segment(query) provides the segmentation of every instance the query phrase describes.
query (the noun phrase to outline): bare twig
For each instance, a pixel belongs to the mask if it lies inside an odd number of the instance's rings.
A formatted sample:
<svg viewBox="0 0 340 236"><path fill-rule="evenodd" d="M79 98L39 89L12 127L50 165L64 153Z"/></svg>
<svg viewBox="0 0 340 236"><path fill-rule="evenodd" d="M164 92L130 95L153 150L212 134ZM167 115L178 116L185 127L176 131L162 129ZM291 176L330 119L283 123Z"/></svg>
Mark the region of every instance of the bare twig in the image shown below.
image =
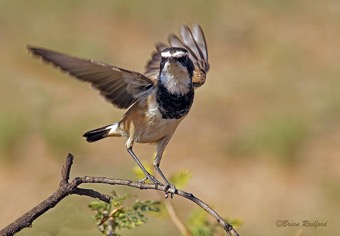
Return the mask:
<svg viewBox="0 0 340 236"><path fill-rule="evenodd" d="M12 235L27 227L31 227L33 221L50 209L57 205L59 202L67 196L72 194L83 195L93 198L97 198L105 202L110 203L111 197L91 189L78 188L78 186L84 183L90 183L128 186L141 189L151 189L161 191L165 190L164 186L121 179L113 179L105 177L92 177L86 176L80 177L76 177L69 183L69 177L74 158L72 154L69 154L61 171L62 179L58 188L52 195L35 207L6 227L0 231L0 236L7 236ZM216 220L224 229L228 235L232 235L239 236L235 229L220 216L210 207L192 194L181 190L176 190L175 194L190 200L198 205L216 219Z"/></svg>

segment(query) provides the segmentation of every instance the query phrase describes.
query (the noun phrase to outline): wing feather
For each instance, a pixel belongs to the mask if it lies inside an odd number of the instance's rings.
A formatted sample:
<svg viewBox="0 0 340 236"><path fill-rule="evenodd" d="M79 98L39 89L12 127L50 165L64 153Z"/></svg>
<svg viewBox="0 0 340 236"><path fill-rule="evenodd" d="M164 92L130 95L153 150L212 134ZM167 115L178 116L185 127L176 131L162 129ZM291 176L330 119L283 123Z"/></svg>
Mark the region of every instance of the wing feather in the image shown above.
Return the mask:
<svg viewBox="0 0 340 236"><path fill-rule="evenodd" d="M139 73L126 70L103 63L92 60L88 60L82 59L57 52L46 49L28 46L28 50L45 61L51 63L57 67L82 81L88 82L95 88L99 90L101 95L114 105L120 108L125 109L129 107L138 100L148 95L154 87L154 81Z"/></svg>

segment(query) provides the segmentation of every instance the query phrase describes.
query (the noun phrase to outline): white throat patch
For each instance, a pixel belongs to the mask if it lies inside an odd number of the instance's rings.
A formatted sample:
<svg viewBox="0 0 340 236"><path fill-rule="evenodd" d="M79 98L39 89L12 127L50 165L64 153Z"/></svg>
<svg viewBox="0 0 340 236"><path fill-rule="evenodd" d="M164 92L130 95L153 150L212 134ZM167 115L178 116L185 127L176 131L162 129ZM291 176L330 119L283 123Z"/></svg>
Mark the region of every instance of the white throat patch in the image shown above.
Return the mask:
<svg viewBox="0 0 340 236"><path fill-rule="evenodd" d="M161 82L168 91L174 94L178 94L183 95L189 92L189 86L191 82L191 79L189 74L187 70L184 66L179 63L172 63L166 62L160 75L160 80Z"/></svg>

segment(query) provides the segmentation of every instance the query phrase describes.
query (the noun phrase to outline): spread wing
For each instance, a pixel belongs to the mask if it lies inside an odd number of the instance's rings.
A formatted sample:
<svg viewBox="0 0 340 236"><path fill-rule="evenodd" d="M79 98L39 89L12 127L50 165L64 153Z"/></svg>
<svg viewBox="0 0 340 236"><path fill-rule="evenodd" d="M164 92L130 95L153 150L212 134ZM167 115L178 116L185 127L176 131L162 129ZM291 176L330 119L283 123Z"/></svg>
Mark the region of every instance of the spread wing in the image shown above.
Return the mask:
<svg viewBox="0 0 340 236"><path fill-rule="evenodd" d="M153 81L145 76L139 73L126 70L103 63L91 60L82 59L64 54L41 48L32 47L28 46L28 50L45 61L54 65L58 68L83 81L89 82L94 87L99 90L101 95L105 97L111 103L119 108L126 109L139 99L140 99L148 95L154 87Z"/></svg>
<svg viewBox="0 0 340 236"><path fill-rule="evenodd" d="M204 34L202 28L198 24L194 24L191 31L187 25L182 25L180 31L180 37L174 34L169 34L168 41L169 45L164 43L160 43L156 44L156 52L152 52L151 60L147 63L145 75L156 80L159 73L161 59L160 52L169 46L174 47L181 47L187 49L189 53L190 57L193 62L195 66L194 74L193 79L193 84L195 88L199 87L205 83L206 79L206 74L210 67L208 60L208 55L207 46Z"/></svg>

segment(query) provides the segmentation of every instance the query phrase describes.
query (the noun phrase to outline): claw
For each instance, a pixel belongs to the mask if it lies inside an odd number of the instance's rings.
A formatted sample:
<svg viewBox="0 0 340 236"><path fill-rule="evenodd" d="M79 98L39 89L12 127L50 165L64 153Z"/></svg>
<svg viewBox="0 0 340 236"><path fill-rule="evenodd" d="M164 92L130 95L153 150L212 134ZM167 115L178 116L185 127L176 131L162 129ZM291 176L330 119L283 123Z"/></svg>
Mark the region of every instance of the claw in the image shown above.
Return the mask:
<svg viewBox="0 0 340 236"><path fill-rule="evenodd" d="M177 191L176 187L174 186L176 185L171 185L169 182L164 189L165 195L166 200L169 196L170 193L170 197L172 200L174 196Z"/></svg>

